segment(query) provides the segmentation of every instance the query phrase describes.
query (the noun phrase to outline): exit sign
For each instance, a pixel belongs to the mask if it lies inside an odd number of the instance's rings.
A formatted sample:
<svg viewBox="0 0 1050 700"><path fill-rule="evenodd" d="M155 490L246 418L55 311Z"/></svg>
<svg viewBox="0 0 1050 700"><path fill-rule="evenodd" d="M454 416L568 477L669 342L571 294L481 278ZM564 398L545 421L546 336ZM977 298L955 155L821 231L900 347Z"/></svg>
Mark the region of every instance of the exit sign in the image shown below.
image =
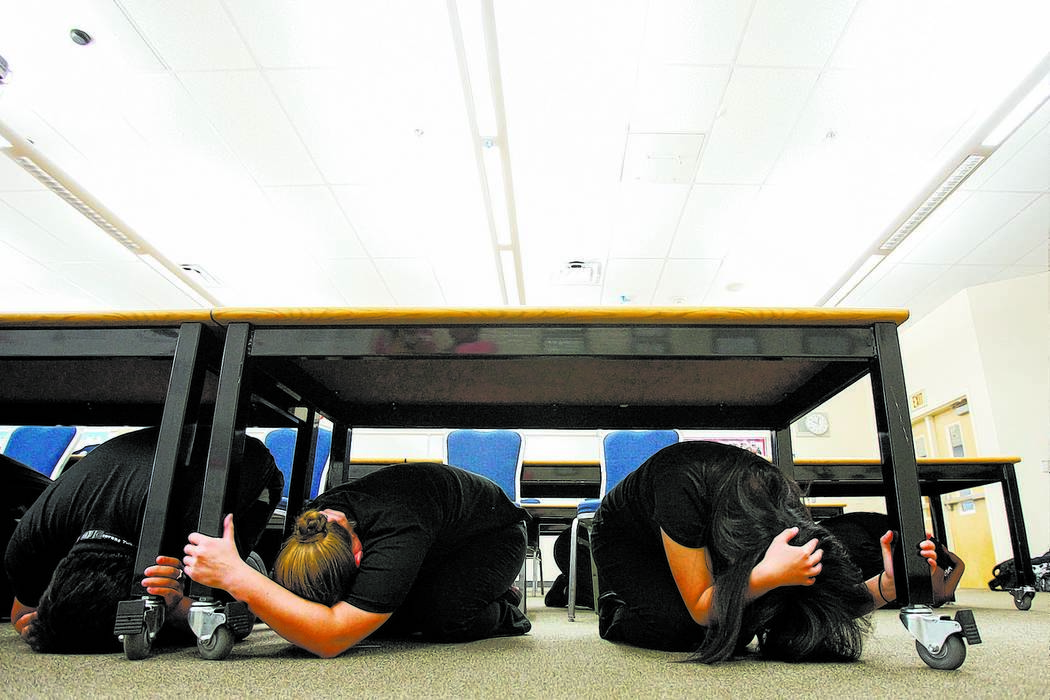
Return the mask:
<svg viewBox="0 0 1050 700"><path fill-rule="evenodd" d="M920 390L910 395L912 409L920 409L926 406L926 396L924 391Z"/></svg>

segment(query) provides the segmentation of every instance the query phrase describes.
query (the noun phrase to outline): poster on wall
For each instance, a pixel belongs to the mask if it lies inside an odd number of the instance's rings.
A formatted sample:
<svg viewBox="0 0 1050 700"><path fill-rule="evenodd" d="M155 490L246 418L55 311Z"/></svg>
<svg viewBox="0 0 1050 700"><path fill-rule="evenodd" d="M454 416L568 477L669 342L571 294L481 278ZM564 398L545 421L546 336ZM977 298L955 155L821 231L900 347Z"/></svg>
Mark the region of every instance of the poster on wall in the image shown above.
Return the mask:
<svg viewBox="0 0 1050 700"><path fill-rule="evenodd" d="M704 435L700 436L684 438L684 440L703 440L722 443L730 445L744 449L754 453L768 460L771 460L771 441L769 436L732 436Z"/></svg>

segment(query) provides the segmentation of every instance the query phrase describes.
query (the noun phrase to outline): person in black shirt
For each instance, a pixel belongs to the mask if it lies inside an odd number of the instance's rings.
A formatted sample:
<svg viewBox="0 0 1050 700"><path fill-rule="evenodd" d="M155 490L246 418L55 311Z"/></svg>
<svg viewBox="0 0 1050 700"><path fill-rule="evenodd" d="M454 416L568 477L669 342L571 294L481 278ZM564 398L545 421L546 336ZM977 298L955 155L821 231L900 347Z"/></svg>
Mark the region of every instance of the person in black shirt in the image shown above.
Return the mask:
<svg viewBox="0 0 1050 700"><path fill-rule="evenodd" d="M591 545L599 583L599 633L604 639L664 650L695 650L691 660L709 663L725 660L745 648L757 636L762 655L787 661L858 659L867 622L859 617L886 602L878 591L895 596L889 532L881 540L885 570L865 582L838 540L813 522L801 500L799 487L775 466L747 450L714 442L688 441L661 449L608 493L594 516ZM928 560L933 554L933 544L925 540L918 549Z"/></svg>
<svg viewBox="0 0 1050 700"><path fill-rule="evenodd" d="M198 429L189 461L176 471L158 563L142 572L133 571L159 431L156 427L125 433L102 444L60 475L35 501L18 523L5 552L5 568L15 596L11 618L18 632L35 651L65 653L110 651L120 647L113 633L117 602L129 598L134 579L145 575L142 584L148 593L165 597L170 622L183 628L190 601L182 597L184 582L179 554L188 534L198 527L208 430ZM241 529L240 550L245 557L265 528L281 494L284 479L266 448L255 438L245 438L244 460L231 472L232 505Z"/></svg>
<svg viewBox="0 0 1050 700"><path fill-rule="evenodd" d="M31 505L52 482L48 476L18 461L4 455L0 454L0 470L5 486L0 500L2 515L0 522L0 552L6 551L7 545L19 521ZM0 576L0 619L8 619L14 597L6 576Z"/></svg>
<svg viewBox="0 0 1050 700"><path fill-rule="evenodd" d="M256 615L291 643L326 658L337 655L379 630L395 634L421 633L424 639L449 643L526 633L532 626L517 606L521 595L511 587L524 562L526 547L524 520L528 517L494 482L455 467L433 463L395 464L319 495L297 520L296 530L277 557L273 582L239 562L232 547L233 526L228 519L222 539L191 534L183 559L187 573L197 581L223 589L247 604Z"/></svg>

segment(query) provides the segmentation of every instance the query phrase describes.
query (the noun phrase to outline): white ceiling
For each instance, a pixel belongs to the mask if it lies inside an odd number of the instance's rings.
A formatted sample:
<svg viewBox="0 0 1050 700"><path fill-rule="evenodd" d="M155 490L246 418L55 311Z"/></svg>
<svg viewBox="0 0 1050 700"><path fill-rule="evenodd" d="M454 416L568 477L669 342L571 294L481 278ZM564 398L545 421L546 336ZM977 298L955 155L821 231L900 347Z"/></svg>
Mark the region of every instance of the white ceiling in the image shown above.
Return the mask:
<svg viewBox="0 0 1050 700"><path fill-rule="evenodd" d="M964 287L1047 271L1050 230L1050 103L1044 103L997 149L979 145L989 131L1038 80L1050 85L1050 3L1040 0L989 3L978 0L610 0L348 2L344 0L0 0L0 52L11 72L0 88L0 148L34 160L161 261L198 266L212 279L179 271L211 299L196 300L28 175L12 158L0 158L0 311L186 308L200 304L274 306L448 306L649 304L808 306L822 305L968 154L988 155L976 171L840 302L840 306L909 307L916 319ZM560 272L573 259L598 264L598 283L566 283ZM95 39L79 47L68 36L75 26Z"/></svg>

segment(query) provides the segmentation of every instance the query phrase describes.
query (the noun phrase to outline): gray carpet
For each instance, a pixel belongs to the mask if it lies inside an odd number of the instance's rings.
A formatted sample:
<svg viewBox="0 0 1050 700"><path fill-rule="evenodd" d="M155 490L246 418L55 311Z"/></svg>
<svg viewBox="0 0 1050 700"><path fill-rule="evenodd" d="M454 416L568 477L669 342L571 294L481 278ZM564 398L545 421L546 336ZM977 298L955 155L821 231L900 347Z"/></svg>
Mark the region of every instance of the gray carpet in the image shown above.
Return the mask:
<svg viewBox="0 0 1050 700"><path fill-rule="evenodd" d="M319 660L293 648L262 624L223 661L202 661L195 648L157 650L147 659L131 663L120 654L85 656L34 655L5 622L0 637L0 694L4 697L285 697L532 698L836 697L841 698L902 697L1047 698L1050 663L1050 594L1037 594L1031 611L1016 611L1008 594L963 589L958 606L973 609L985 643L969 647L966 663L954 672L930 670L916 655L913 641L892 610L875 613L875 628L860 662L853 664L787 664L747 659L715 666L675 663L685 655L649 651L611 644L598 639L594 613L582 611L575 623L566 622L564 609L544 609L540 599L530 599L533 631L525 637L495 639L463 645L429 645L404 642L365 644L333 660ZM954 613L951 605L941 613Z"/></svg>

